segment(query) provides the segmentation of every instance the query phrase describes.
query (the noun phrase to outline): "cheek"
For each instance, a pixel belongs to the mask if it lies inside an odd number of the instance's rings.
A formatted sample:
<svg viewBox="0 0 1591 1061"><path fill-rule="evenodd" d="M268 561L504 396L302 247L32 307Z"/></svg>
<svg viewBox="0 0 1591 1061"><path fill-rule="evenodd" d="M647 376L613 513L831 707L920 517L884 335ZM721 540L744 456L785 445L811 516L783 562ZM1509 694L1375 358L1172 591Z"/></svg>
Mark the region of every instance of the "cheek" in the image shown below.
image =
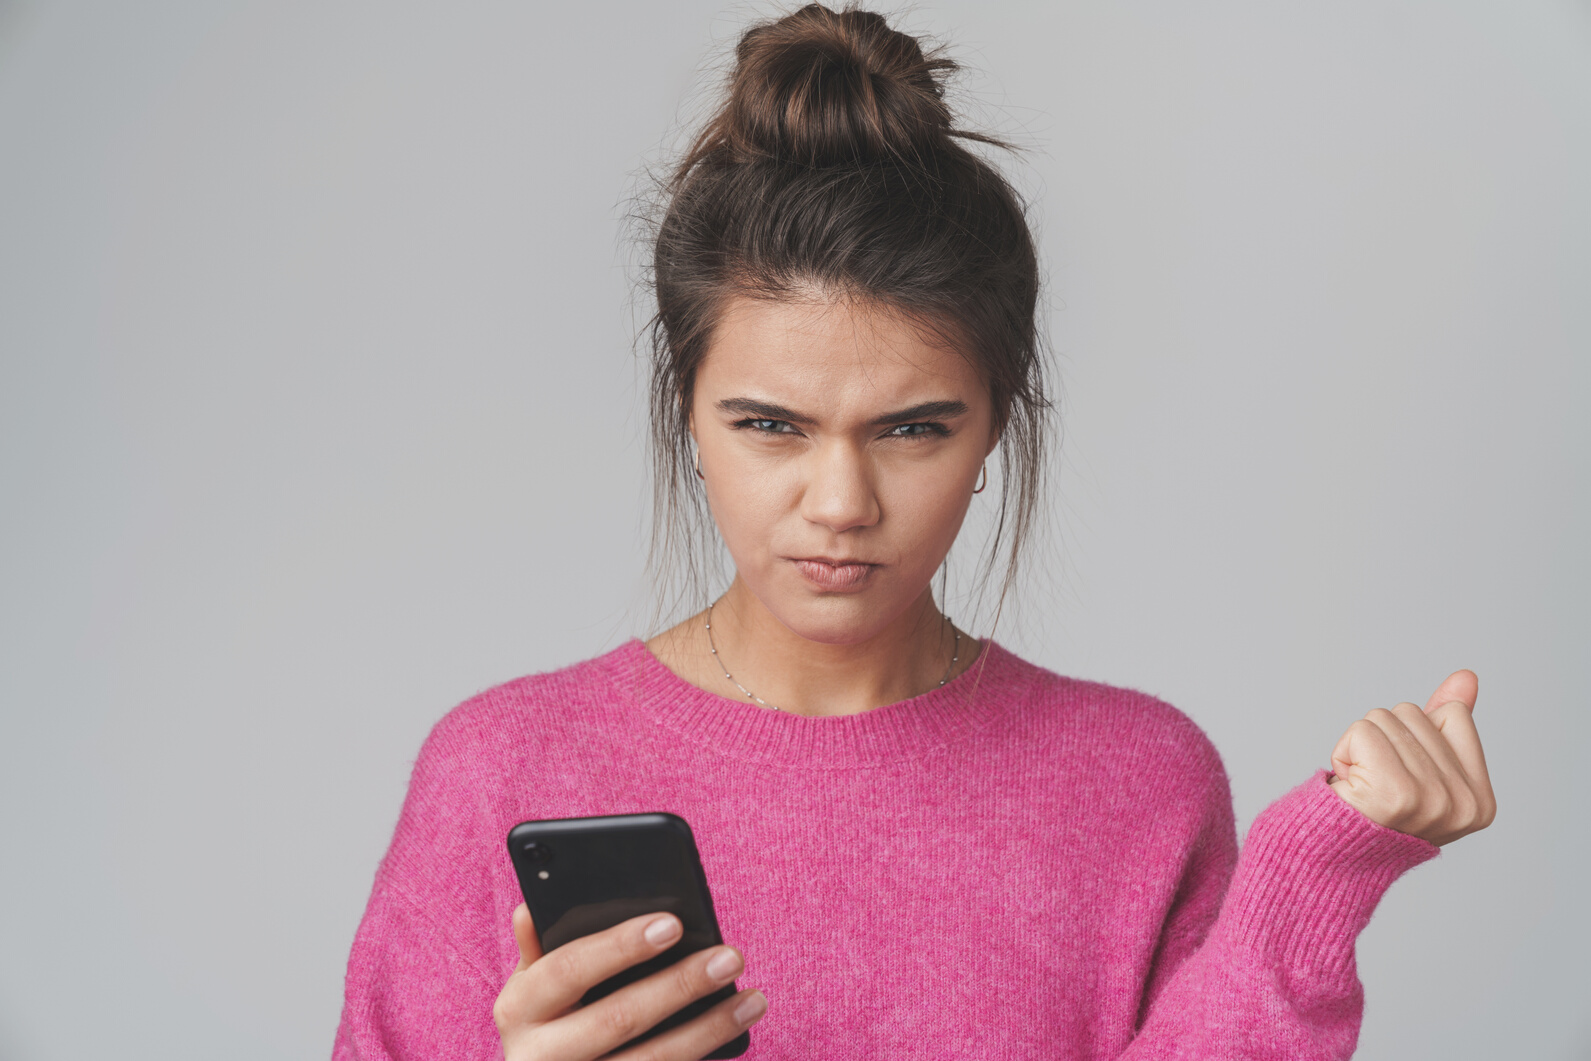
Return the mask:
<svg viewBox="0 0 1591 1061"><path fill-rule="evenodd" d="M969 508L971 497L962 487L958 477L947 473L947 467L935 467L903 472L890 476L880 491L880 502L887 517L882 528L894 547L903 570L934 572L957 536Z"/></svg>
<svg viewBox="0 0 1591 1061"><path fill-rule="evenodd" d="M744 453L736 453L732 447L726 447L712 455L713 462L704 485L712 517L737 567L745 569L757 564L759 556L766 551L776 528L796 507L798 499L794 477L776 464L755 459Z"/></svg>

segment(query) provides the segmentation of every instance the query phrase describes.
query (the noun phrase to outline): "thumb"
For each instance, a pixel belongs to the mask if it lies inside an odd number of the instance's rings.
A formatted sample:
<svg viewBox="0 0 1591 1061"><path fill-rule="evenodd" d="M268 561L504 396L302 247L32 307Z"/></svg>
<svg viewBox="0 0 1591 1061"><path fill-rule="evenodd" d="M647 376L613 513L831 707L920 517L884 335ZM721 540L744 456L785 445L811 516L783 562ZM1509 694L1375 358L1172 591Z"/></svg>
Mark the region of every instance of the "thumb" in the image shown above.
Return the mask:
<svg viewBox="0 0 1591 1061"><path fill-rule="evenodd" d="M1458 701L1463 703L1473 712L1478 694L1478 677L1472 670L1462 669L1451 673L1431 696L1424 709L1427 714L1446 703Z"/></svg>
<svg viewBox="0 0 1591 1061"><path fill-rule="evenodd" d="M542 952L532 919L525 904L521 903L513 912L512 921L513 930L520 954L520 961L516 971L522 971L535 961L542 957Z"/></svg>

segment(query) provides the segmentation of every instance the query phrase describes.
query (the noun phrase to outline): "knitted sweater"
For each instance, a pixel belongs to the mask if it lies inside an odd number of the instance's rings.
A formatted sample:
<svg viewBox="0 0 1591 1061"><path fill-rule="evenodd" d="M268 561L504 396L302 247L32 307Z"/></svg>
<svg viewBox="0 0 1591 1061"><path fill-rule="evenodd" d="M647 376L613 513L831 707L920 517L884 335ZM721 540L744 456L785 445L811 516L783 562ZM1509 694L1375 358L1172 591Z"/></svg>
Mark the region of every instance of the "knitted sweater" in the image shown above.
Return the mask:
<svg viewBox="0 0 1591 1061"><path fill-rule="evenodd" d="M421 749L398 825L353 944L334 1059L501 1059L491 1005L518 961L510 914L521 898L504 843L519 820L666 810L682 815L693 827L725 940L746 955L738 986L763 990L770 1010L752 1029L748 1061L780 1059L1347 1059L1355 1048L1364 1003L1353 948L1382 894L1401 873L1439 853L1434 844L1374 823L1334 793L1322 769L1259 814L1239 854L1229 785L1218 753L1199 727L1175 708L1139 692L1058 676L988 642L978 663L942 688L853 716L805 718L727 699L689 685L633 640L595 660L500 685L460 705L439 722Z"/></svg>

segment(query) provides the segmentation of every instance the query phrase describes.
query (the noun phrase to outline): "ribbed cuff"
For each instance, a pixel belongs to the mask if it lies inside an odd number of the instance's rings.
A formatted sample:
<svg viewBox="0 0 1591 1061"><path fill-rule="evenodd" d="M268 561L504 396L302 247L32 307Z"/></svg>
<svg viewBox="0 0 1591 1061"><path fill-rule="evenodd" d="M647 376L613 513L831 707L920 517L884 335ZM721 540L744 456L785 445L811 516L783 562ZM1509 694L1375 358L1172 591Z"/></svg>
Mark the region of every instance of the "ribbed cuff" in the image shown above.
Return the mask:
<svg viewBox="0 0 1591 1061"><path fill-rule="evenodd" d="M1240 946L1264 955L1267 963L1295 973L1331 977L1355 977L1354 944L1387 888L1406 871L1437 856L1440 848L1428 841L1376 823L1336 794L1327 782L1328 770L1320 770L1265 809L1251 825L1226 897L1222 918Z"/></svg>

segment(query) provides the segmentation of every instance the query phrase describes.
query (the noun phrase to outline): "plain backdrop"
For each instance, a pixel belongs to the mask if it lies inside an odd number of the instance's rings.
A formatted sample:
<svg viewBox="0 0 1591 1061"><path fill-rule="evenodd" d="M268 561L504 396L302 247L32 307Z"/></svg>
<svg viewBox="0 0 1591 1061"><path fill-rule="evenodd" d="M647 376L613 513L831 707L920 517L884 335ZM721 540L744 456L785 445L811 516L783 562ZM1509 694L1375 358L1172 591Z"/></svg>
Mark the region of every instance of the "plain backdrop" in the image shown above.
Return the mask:
<svg viewBox="0 0 1591 1061"><path fill-rule="evenodd" d="M543 3L9 2L0 3L0 1053L7 1060L326 1057L338 1017L345 957L423 736L445 710L488 685L596 655L645 629L646 482L627 216L641 178L696 112L739 29L770 7L706 2ZM1455 667L1481 675L1477 716L1502 808L1495 824L1397 882L1359 943L1367 1000L1362 1059L1591 1059L1587 689L1591 306L1591 7L1582 0L1348 0L1326 4L935 0L905 10L901 25L942 36L971 68L955 97L967 121L1022 144L1009 172L1035 203L1064 430L1043 553L996 636L1036 663L1164 696L1212 734L1233 781L1240 825L1326 760L1340 732L1370 709L1424 698Z"/></svg>

